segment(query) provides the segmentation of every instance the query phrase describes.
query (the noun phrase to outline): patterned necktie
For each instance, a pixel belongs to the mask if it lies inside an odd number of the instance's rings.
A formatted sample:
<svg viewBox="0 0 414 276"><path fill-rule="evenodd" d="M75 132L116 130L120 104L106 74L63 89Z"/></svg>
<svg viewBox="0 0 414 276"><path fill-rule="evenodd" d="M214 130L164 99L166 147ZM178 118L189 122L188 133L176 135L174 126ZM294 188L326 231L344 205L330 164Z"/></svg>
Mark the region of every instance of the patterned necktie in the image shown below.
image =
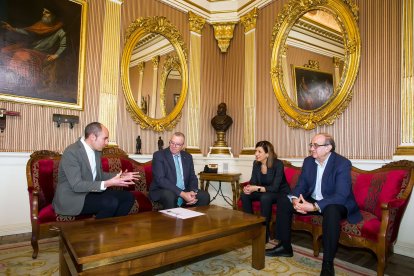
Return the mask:
<svg viewBox="0 0 414 276"><path fill-rule="evenodd" d="M182 190L185 188L183 179L181 169L179 155L174 155L174 162L176 171L177 181L176 186ZM178 197L177 204L179 206L181 206L183 202L183 199L180 197Z"/></svg>

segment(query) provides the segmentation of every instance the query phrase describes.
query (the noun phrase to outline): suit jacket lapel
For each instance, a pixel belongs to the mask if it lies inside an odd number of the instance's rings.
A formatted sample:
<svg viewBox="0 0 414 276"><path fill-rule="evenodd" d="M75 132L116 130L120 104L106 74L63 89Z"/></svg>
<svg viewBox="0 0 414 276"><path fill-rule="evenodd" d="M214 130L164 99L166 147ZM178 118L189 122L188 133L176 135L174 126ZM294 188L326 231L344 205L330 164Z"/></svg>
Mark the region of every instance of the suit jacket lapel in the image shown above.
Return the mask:
<svg viewBox="0 0 414 276"><path fill-rule="evenodd" d="M323 195L324 186L325 188L326 186L327 180L329 179L329 175L333 172L335 160L335 154L336 153L332 152L328 160L328 164L327 162L322 178L321 185L321 191Z"/></svg>
<svg viewBox="0 0 414 276"><path fill-rule="evenodd" d="M310 171L310 175L311 179L309 192L312 193L315 189L316 185L317 169L317 164L315 163L316 161L314 158L313 161L311 164L312 167Z"/></svg>
<svg viewBox="0 0 414 276"><path fill-rule="evenodd" d="M164 151L164 152L167 162L171 168L173 172L176 172L174 159L172 154L168 148ZM177 180L177 176L175 173L173 174L175 178L175 183Z"/></svg>
<svg viewBox="0 0 414 276"><path fill-rule="evenodd" d="M184 183L186 183L186 176L188 173L187 174L188 169L187 162L188 164L187 160L184 155L180 153L181 157L182 168L183 172Z"/></svg>

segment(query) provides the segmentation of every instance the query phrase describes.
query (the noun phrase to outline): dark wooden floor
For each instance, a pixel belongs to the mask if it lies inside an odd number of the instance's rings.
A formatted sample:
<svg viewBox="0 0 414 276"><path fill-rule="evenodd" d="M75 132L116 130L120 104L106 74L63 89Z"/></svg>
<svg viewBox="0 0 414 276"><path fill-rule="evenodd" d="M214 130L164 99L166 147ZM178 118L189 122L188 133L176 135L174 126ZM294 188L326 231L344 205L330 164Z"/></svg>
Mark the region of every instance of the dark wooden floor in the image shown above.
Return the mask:
<svg viewBox="0 0 414 276"><path fill-rule="evenodd" d="M377 264L377 260L375 255L371 251L367 250L360 249L347 247L340 245L336 256L338 259L376 271ZM412 258L397 254L392 254L389 259L388 264L385 271L386 274L392 276L399 276L414 275L414 259ZM311 235L305 232L298 231L294 231L292 235L292 242L297 245L311 249L312 247L312 242Z"/></svg>
<svg viewBox="0 0 414 276"><path fill-rule="evenodd" d="M369 269L376 271L377 263L376 256L371 252L367 250L346 247L340 245L336 257L344 261L368 268ZM399 276L414 275L414 259L412 258L397 254L392 254L389 260L385 273L390 276ZM312 247L312 241L311 236L309 233L298 231L294 231L292 235L292 242L297 245L311 249ZM8 236L4 236L0 237L0 245L24 241L30 241L31 234L30 233Z"/></svg>

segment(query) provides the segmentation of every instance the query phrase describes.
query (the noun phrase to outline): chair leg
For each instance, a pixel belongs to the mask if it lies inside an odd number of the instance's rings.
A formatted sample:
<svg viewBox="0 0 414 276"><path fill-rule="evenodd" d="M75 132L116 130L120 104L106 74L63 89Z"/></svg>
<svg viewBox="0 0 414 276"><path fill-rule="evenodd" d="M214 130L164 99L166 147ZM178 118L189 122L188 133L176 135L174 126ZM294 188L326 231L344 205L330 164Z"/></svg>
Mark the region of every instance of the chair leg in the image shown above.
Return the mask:
<svg viewBox="0 0 414 276"><path fill-rule="evenodd" d="M313 252L315 253L313 253L315 257L319 256L320 246L319 240L319 236L315 235L312 235L313 241Z"/></svg>
<svg viewBox="0 0 414 276"><path fill-rule="evenodd" d="M320 237L322 236L322 232L319 226L313 225L312 228L313 247L314 255L315 257L319 256L320 248Z"/></svg>
<svg viewBox="0 0 414 276"><path fill-rule="evenodd" d="M384 274L389 252L390 252L386 246L384 241L384 243L380 242L380 245L376 254L377 256L377 263L378 261L377 268L377 275L379 276L383 276Z"/></svg>
<svg viewBox="0 0 414 276"><path fill-rule="evenodd" d="M39 248L38 244L39 232L39 224L36 223L38 222L34 222L33 224L32 222L32 232L31 243L33 250L32 258L35 259L36 259L38 254Z"/></svg>
<svg viewBox="0 0 414 276"><path fill-rule="evenodd" d="M377 256L378 258L377 272L377 276L384 276L385 266L385 261L386 263L385 256Z"/></svg>

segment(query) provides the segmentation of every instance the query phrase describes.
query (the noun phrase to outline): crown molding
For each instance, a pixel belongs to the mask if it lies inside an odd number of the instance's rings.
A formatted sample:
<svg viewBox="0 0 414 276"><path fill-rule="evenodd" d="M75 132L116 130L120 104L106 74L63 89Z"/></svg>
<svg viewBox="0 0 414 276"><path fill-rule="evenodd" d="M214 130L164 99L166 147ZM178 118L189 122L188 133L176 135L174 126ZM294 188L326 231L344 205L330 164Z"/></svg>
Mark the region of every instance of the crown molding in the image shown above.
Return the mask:
<svg viewBox="0 0 414 276"><path fill-rule="evenodd" d="M182 11L187 13L190 11L206 19L208 23L238 22L240 19L240 17L247 13L254 8L260 8L276 0L223 0L219 1L207 0L158 0L161 2Z"/></svg>

